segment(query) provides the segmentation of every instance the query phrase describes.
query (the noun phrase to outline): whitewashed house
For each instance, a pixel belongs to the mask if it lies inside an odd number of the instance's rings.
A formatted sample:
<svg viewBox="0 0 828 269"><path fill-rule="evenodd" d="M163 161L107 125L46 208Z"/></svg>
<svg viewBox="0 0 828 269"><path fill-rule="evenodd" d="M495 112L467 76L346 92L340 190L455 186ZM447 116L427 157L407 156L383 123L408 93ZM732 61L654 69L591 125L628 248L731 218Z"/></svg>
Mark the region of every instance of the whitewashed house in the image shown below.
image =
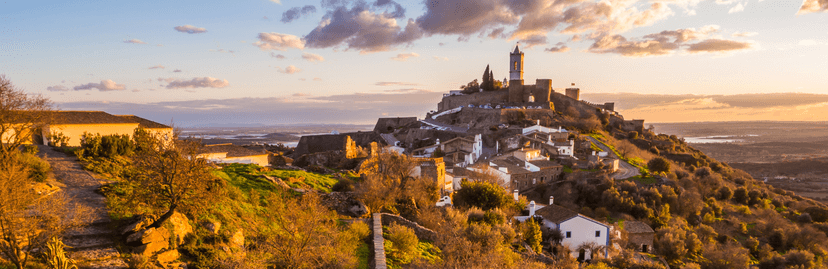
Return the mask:
<svg viewBox="0 0 828 269"><path fill-rule="evenodd" d="M538 216L543 219L541 225L542 229L554 230L558 228L563 238L561 244L566 246L572 251L572 255L582 260L590 260L593 255L588 249L584 250L578 250L578 247L586 243L593 243L597 246L604 246L604 253L594 253L598 255L604 254L605 259L608 255L609 238L610 226L599 221L595 220L563 207L553 204L554 200L550 196L550 204L546 206L536 205L533 200L529 206L529 216L523 216L515 217L516 220L524 221L530 217L534 216Z"/></svg>

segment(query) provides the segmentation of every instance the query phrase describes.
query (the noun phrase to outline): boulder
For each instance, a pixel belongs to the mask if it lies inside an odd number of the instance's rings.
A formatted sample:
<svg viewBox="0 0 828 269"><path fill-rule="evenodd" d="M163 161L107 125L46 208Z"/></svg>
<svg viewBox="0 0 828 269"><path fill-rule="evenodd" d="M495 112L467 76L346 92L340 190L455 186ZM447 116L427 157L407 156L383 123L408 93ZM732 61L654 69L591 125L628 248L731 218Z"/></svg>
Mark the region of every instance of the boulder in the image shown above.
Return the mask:
<svg viewBox="0 0 828 269"><path fill-rule="evenodd" d="M193 232L193 228L191 224L190 226L189 219L183 214L178 212L174 212L168 219L161 224L162 227L166 227L170 228L171 235L176 239L176 244L181 244L184 240L185 236Z"/></svg>
<svg viewBox="0 0 828 269"><path fill-rule="evenodd" d="M331 209L336 211L339 214L358 218L369 214L369 210L364 203L356 199L356 197L353 193L334 192L322 195L321 200L322 204Z"/></svg>
<svg viewBox="0 0 828 269"><path fill-rule="evenodd" d="M134 233L127 237L127 243L132 243L144 245L146 244L160 242L168 242L170 236L169 232L166 228L162 227L160 228L151 228Z"/></svg>
<svg viewBox="0 0 828 269"><path fill-rule="evenodd" d="M133 249L134 254L142 256L148 258L152 256L153 254L158 252L169 247L169 242L167 241L163 241L159 242L156 242L143 245L137 247Z"/></svg>
<svg viewBox="0 0 828 269"><path fill-rule="evenodd" d="M245 240L244 236L243 231L241 228L234 233L230 239L230 242L229 242L231 246L236 248L243 249L245 245Z"/></svg>
<svg viewBox="0 0 828 269"><path fill-rule="evenodd" d="M211 233L213 234L217 234L220 229L221 225L221 222L215 221L207 221L203 223L203 227Z"/></svg>
<svg viewBox="0 0 828 269"><path fill-rule="evenodd" d="M156 256L156 260L160 263L163 264L167 264L172 262L176 260L180 257L180 253L177 250L173 249L171 250L165 251L160 253Z"/></svg>
<svg viewBox="0 0 828 269"><path fill-rule="evenodd" d="M146 215L139 217L139 220L127 226L122 230L121 234L124 235L140 231L151 224L156 220L158 219L153 216Z"/></svg>

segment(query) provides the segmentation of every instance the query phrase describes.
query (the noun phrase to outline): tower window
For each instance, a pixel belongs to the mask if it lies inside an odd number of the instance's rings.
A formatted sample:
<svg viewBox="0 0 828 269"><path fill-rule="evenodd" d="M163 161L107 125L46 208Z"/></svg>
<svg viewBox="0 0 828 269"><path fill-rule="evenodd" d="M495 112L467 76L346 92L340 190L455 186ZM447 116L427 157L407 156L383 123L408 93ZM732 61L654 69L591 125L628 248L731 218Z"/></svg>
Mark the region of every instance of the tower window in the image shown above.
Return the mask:
<svg viewBox="0 0 828 269"><path fill-rule="evenodd" d="M514 70L518 70L518 63L516 60L514 63Z"/></svg>

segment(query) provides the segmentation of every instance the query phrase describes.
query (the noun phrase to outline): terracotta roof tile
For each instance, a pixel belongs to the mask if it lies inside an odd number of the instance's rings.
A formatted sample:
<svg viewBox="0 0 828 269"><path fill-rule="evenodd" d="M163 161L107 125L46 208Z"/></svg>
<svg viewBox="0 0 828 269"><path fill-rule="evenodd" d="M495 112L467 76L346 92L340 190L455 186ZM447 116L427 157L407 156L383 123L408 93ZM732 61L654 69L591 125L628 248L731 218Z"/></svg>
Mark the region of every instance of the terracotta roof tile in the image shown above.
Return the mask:
<svg viewBox="0 0 828 269"><path fill-rule="evenodd" d="M128 120L129 121L139 123L139 127L142 128L172 128L172 127L159 123L133 115L117 115L115 116L120 117Z"/></svg>
<svg viewBox="0 0 828 269"><path fill-rule="evenodd" d="M630 233L638 234L639 233L654 233L654 230L648 225L642 222L638 221L625 221L624 224L624 230Z"/></svg>

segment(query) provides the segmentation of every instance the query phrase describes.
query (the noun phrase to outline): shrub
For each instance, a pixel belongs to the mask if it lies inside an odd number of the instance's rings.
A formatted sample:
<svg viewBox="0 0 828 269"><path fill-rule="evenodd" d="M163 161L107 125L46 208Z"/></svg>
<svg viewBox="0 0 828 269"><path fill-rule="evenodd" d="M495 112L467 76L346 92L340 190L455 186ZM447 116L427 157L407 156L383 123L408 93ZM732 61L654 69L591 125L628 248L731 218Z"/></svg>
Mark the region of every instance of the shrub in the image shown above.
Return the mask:
<svg viewBox="0 0 828 269"><path fill-rule="evenodd" d="M354 183L351 179L343 178L332 186L331 190L335 192L353 192L355 189Z"/></svg>
<svg viewBox="0 0 828 269"><path fill-rule="evenodd" d="M654 172L665 172L665 173L670 171L670 165L669 161L661 157L657 157L652 159L647 163L648 169Z"/></svg>
<svg viewBox="0 0 828 269"><path fill-rule="evenodd" d="M27 154L34 155L36 155L39 151L38 147L34 145L23 145L22 151Z"/></svg>
<svg viewBox="0 0 828 269"><path fill-rule="evenodd" d="M104 157L111 158L117 156L128 156L132 155L135 149L135 145L128 135L112 135L102 136L99 134L94 134L84 133L83 138L81 141L81 147L83 150L84 157Z"/></svg>
<svg viewBox="0 0 828 269"><path fill-rule="evenodd" d="M524 226L524 230L523 235L526 242L534 251L540 253L542 249L541 243L542 241L542 235L540 227L534 219L535 218L529 218L529 219Z"/></svg>
<svg viewBox="0 0 828 269"><path fill-rule="evenodd" d="M417 246L419 242L417 237L413 230L407 227L393 223L388 228L387 240L386 251L390 259L399 261L402 264L408 264L413 260L417 250Z"/></svg>
<svg viewBox="0 0 828 269"><path fill-rule="evenodd" d="M21 154L21 161L28 167L29 171L29 178L37 182L44 182L48 177L48 175L51 170L49 163L31 154Z"/></svg>
<svg viewBox="0 0 828 269"><path fill-rule="evenodd" d="M462 188L454 193L453 204L458 207L462 208L477 207L483 210L489 210L495 208L501 208L509 206L513 204L513 201L503 188L495 184L486 182L473 182L465 181L461 183Z"/></svg>
<svg viewBox="0 0 828 269"><path fill-rule="evenodd" d="M726 186L723 186L718 190L717 195L717 199L721 201L723 201L730 200L733 196L733 192L730 188Z"/></svg>
<svg viewBox="0 0 828 269"><path fill-rule="evenodd" d="M748 204L749 200L748 192L746 188L744 187L738 187L734 193L732 198L734 202L742 204Z"/></svg>
<svg viewBox="0 0 828 269"><path fill-rule="evenodd" d="M628 134L628 138L631 140L637 139L639 135L640 134L636 131L633 131Z"/></svg>

